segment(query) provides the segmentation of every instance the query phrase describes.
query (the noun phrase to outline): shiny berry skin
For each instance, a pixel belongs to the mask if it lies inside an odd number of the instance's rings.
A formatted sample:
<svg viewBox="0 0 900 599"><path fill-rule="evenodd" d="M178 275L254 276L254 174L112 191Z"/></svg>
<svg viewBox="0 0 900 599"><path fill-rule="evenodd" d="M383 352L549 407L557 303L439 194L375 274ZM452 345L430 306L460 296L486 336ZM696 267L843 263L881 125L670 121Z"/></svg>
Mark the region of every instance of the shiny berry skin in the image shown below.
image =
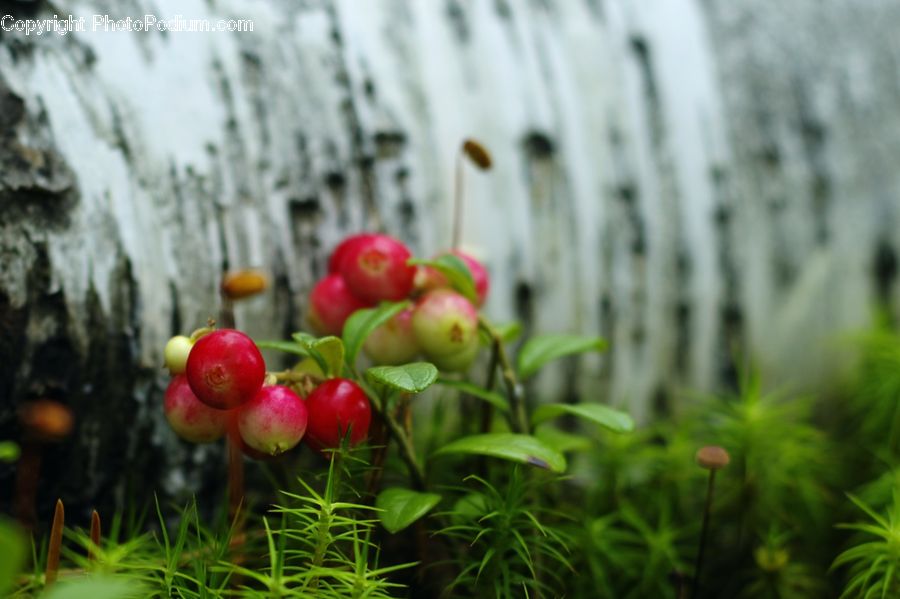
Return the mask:
<svg viewBox="0 0 900 599"><path fill-rule="evenodd" d="M384 365L398 365L412 362L420 352L420 348L412 327L413 308L407 308L374 330L365 341L364 348L365 352L375 364Z"/></svg>
<svg viewBox="0 0 900 599"><path fill-rule="evenodd" d="M352 245L347 251L341 263L341 272L351 293L364 301L375 303L382 301L398 301L407 297L412 289L413 281L416 271L415 267L406 264L411 257L409 249L400 241L385 235L376 235Z"/></svg>
<svg viewBox="0 0 900 599"><path fill-rule="evenodd" d="M359 233L346 238L338 244L333 251L329 259L328 266L328 270L329 274L337 273L341 272L343 261L353 248L360 244L364 244L369 240L377 236L375 233Z"/></svg>
<svg viewBox="0 0 900 599"><path fill-rule="evenodd" d="M427 358L439 367L441 361L451 361L455 367L451 370L459 370L461 365L458 359L450 360L462 356L471 356L473 360L478 346L478 315L474 306L463 295L448 289L436 289L425 294L417 303L412 320L413 331Z"/></svg>
<svg viewBox="0 0 900 599"><path fill-rule="evenodd" d="M274 385L262 387L250 401L240 407L237 412L237 425L241 438L249 447L266 455L276 456L295 447L301 440L307 428L308 415L306 406L301 398L286 386Z"/></svg>
<svg viewBox="0 0 900 599"><path fill-rule="evenodd" d="M311 292L308 317L309 324L318 335L341 335L344 324L349 316L355 311L373 305L360 299L352 294L340 274L332 274L326 276L317 283Z"/></svg>
<svg viewBox="0 0 900 599"><path fill-rule="evenodd" d="M265 365L263 357L251 338L241 332L231 329L223 329L209 333L196 341L189 355L186 367L186 375L191 388L199 399L210 407L225 410L237 407L252 399L263 383L265 376Z"/></svg>
<svg viewBox="0 0 900 599"><path fill-rule="evenodd" d="M335 378L323 382L307 397L306 401L309 417L306 436L306 442L315 450L339 448L345 435L350 431L350 444L355 445L367 438L371 417L371 407L367 396L357 384L347 379Z"/></svg>
<svg viewBox="0 0 900 599"><path fill-rule="evenodd" d="M164 410L167 421L171 427L181 438L194 443L206 443L215 441L223 436L227 428L229 417L229 412L212 408L201 402L192 391L185 375L176 375L172 379L164 394Z"/></svg>
<svg viewBox="0 0 900 599"><path fill-rule="evenodd" d="M165 365L173 376L185 373L187 359L194 343L186 336L179 335L171 338L167 343L164 349L164 357Z"/></svg>

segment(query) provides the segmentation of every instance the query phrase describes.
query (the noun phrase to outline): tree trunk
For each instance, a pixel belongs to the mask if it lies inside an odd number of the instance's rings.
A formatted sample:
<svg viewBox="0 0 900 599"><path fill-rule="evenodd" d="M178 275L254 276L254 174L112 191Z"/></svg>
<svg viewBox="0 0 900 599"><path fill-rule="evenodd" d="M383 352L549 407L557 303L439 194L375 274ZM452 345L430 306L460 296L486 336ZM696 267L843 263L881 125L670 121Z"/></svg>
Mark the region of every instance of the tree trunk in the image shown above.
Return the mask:
<svg viewBox="0 0 900 599"><path fill-rule="evenodd" d="M749 350L770 378L816 386L838 365L829 344L837 333L866 324L874 299L898 307L895 288L900 145L896 32L900 8L894 0L770 3L759 0L578 1L498 0L475 2L224 0L103 2L12 2L17 18L86 17L89 31L65 35L0 32L0 439L17 437L14 408L29 397L56 396L73 407L78 421L76 439L50 450L43 495L121 503L125 487L196 490L219 475L221 449L188 447L175 441L162 420L162 348L169 335L188 332L219 312L218 279L225 269L256 265L273 273L273 290L237 308L238 325L257 338L279 338L304 327L305 297L341 235L365 228L383 228L426 256L448 245L455 154L462 139L473 135L491 149L496 163L491 173L466 172L465 241L483 257L494 279L487 311L495 320L521 319L529 331L572 331L606 336L612 346L608 355L567 362L542 376L534 391L545 398L583 397L625 405L641 419L671 408L681 388L711 389L731 382L734 352ZM152 14L162 17L253 19L252 33L90 31L93 14L115 18Z"/></svg>

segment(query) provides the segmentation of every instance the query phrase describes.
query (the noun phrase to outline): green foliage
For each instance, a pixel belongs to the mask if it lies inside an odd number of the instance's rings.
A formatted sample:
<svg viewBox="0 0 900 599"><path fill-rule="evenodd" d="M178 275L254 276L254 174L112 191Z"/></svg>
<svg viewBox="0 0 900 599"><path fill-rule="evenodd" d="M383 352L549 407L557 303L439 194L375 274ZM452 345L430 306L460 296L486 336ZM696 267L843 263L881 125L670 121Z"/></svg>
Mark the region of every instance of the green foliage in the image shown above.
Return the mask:
<svg viewBox="0 0 900 599"><path fill-rule="evenodd" d="M456 255L448 253L439 256L432 260L418 259L412 259L407 262L411 265L428 266L440 272L445 277L452 288L474 303L477 303L477 293L471 272L466 262Z"/></svg>
<svg viewBox="0 0 900 599"><path fill-rule="evenodd" d="M26 547L22 533L16 526L4 519L0 519L0 557L0 593L4 593L13 587L15 578L24 564L26 556Z"/></svg>
<svg viewBox="0 0 900 599"><path fill-rule="evenodd" d="M588 337L566 334L547 334L533 337L524 344L519 353L517 367L522 377L527 378L535 374L548 362L566 356L595 351L597 352L606 350L606 342L598 337Z"/></svg>
<svg viewBox="0 0 900 599"><path fill-rule="evenodd" d="M592 423L600 425L613 431L622 433L634 431L634 422L630 415L601 404L584 404L545 404L538 407L532 415L532 423L536 425L562 415L572 415Z"/></svg>
<svg viewBox="0 0 900 599"><path fill-rule="evenodd" d="M393 487L383 490L376 498L376 508L380 511L378 515L381 522L385 529L392 533L396 533L404 529L425 515L440 502L441 496L434 493L422 493L402 488Z"/></svg>
<svg viewBox="0 0 900 599"><path fill-rule="evenodd" d="M16 443L9 441L0 441L0 462L15 462L20 457L20 448Z"/></svg>
<svg viewBox="0 0 900 599"><path fill-rule="evenodd" d="M478 476L468 476L465 481L475 484L474 492L467 488L457 489L463 494L454 510L443 514L453 523L438 531L439 535L461 543L465 548L456 558L458 573L448 588L454 596L506 598L532 596L536 593L559 597L568 577L574 576L575 572L567 556L568 548L565 534L546 521L564 518L559 512L540 506L535 500L546 480L525 474L516 466L506 485L499 487Z"/></svg>
<svg viewBox="0 0 900 599"><path fill-rule="evenodd" d="M446 455L461 454L489 456L535 466L560 473L566 471L566 458L559 452L546 445L534 436L509 433L488 433L490 434L474 435L458 439L438 449L434 455Z"/></svg>
<svg viewBox="0 0 900 599"><path fill-rule="evenodd" d="M398 366L381 366L369 368L365 374L372 380L397 390L409 393L420 393L433 384L438 379L438 370L434 365L426 362L419 362Z"/></svg>
<svg viewBox="0 0 900 599"><path fill-rule="evenodd" d="M848 567L850 577L841 598L860 597L895 597L900 595L900 492L897 492L886 514L882 515L853 495L849 495L850 500L869 517L869 521L843 525L842 528L859 532L863 538L859 543L840 554L834 562L834 568Z"/></svg>
<svg viewBox="0 0 900 599"><path fill-rule="evenodd" d="M345 346L347 363L353 366L360 351L369 335L377 328L405 309L409 304L408 300L399 302L385 302L376 308L356 310L345 322L342 337Z"/></svg>

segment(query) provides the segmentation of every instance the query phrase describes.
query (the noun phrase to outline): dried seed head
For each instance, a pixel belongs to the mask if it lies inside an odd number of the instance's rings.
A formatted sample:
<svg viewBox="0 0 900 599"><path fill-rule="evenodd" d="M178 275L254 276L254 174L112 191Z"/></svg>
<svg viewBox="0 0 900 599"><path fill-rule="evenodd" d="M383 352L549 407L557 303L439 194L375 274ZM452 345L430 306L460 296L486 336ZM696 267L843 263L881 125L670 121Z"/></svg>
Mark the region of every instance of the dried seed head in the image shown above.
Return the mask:
<svg viewBox="0 0 900 599"><path fill-rule="evenodd" d="M71 433L74 424L74 420L71 410L62 404L53 400L43 399L27 403L20 409L20 421L30 437L43 441L58 441L63 439Z"/></svg>
<svg viewBox="0 0 900 599"><path fill-rule="evenodd" d="M728 465L730 461L730 457L728 453L724 448L717 446L706 446L697 451L696 456L697 463L703 468L710 470L717 470L723 468Z"/></svg>
<svg viewBox="0 0 900 599"><path fill-rule="evenodd" d="M462 148L464 153L482 170L489 170L492 165L492 159L488 150L480 143L471 138L464 141Z"/></svg>
<svg viewBox="0 0 900 599"><path fill-rule="evenodd" d="M234 271L225 274L222 281L221 288L223 296L233 300L237 300L252 296L262 292L268 287L268 277L260 271L251 269Z"/></svg>

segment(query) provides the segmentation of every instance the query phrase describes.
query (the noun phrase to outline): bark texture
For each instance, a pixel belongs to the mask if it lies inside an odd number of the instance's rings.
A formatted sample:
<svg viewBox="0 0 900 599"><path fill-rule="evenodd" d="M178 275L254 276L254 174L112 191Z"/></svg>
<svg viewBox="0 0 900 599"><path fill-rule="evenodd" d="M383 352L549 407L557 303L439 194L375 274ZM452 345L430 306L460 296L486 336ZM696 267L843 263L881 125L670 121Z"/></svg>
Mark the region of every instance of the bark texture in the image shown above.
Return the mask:
<svg viewBox="0 0 900 599"><path fill-rule="evenodd" d="M35 36L0 32L0 437L15 437L15 407L31 396L57 396L75 408L77 436L44 462L53 476L41 493L120 501L127 484L161 480L168 490L197 488L217 475L219 450L177 444L161 418L161 350L168 336L197 327L218 312L217 280L224 269L256 265L272 272L274 291L238 307L238 324L259 338L280 337L303 327L305 295L324 268L328 250L347 232L379 226L427 255L449 244L454 155L461 139L474 135L492 150L496 167L488 174L467 172L465 239L486 260L495 286L486 311L497 320L520 318L529 331L579 331L608 337L610 354L567 363L541 377L537 390L547 398L584 396L628 406L639 418L670 409L683 388L709 389L729 382L733 348L749 348L771 378L812 386L840 365L831 349L836 334L865 324L875 299L898 308L896 284L900 177L900 80L898 76L900 8L895 1L629 0L439 0L79 1L3 3L16 16L90 15L253 19L253 33L84 33Z"/></svg>

